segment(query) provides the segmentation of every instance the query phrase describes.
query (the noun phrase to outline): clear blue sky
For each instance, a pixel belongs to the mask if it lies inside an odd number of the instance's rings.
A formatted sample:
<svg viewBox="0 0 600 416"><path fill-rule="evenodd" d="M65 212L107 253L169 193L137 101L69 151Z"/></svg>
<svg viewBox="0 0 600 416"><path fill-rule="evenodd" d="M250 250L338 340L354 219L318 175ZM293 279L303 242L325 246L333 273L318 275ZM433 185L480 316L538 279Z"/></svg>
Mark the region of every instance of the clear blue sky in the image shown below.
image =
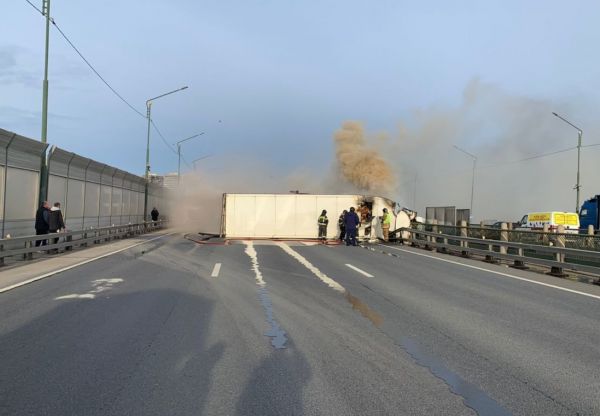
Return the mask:
<svg viewBox="0 0 600 416"><path fill-rule="evenodd" d="M215 155L202 163L215 169L240 155L267 162L274 172L285 173L298 167L327 171L333 160L332 132L346 119L363 120L371 131L394 131L401 120L410 126L413 109L458 105L470 80L477 78L511 94L564 103L577 100L588 112L579 116L583 123L591 118L600 101L599 29L600 1L378 1L191 1L185 0L97 1L52 0L51 15L75 44L117 91L143 113L146 99L186 84L191 88L154 103L153 118L171 143L204 130L207 135L183 148L188 162L207 153ZM146 129L145 120L119 101L89 70L53 27L51 31L49 142L56 145L142 175L143 171ZM24 0L5 0L0 7L3 22L0 31L0 127L35 138L40 136L41 89L43 74L44 19ZM176 159L153 131L151 157L153 171L163 172L176 170ZM40 8L42 0L31 0Z"/></svg>

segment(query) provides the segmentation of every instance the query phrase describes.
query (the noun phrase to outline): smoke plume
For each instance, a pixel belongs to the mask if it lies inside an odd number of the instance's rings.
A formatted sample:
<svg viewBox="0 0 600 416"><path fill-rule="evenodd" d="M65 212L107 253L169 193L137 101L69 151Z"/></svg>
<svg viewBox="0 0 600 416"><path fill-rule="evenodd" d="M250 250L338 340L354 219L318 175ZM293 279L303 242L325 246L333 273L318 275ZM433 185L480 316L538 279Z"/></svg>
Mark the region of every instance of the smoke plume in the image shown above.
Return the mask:
<svg viewBox="0 0 600 416"><path fill-rule="evenodd" d="M336 148L336 156L338 171L342 178L352 184L359 190L374 193L388 193L394 188L396 180L391 168L378 151L370 147L367 142L362 124L356 121L347 121L343 123L341 128L335 132L334 137Z"/></svg>

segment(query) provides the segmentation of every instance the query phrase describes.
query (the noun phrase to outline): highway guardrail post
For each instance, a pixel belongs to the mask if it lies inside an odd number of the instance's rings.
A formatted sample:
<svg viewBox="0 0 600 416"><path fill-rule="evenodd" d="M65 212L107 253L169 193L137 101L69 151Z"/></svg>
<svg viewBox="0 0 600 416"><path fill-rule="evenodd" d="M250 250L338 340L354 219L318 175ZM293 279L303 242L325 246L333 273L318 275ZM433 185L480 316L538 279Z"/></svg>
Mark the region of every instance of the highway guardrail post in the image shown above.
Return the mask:
<svg viewBox="0 0 600 416"><path fill-rule="evenodd" d="M467 221L461 219L460 224L460 236L463 238L467 238L468 234ZM469 246L467 241L461 240L461 246L464 250L461 250L461 255L464 257L469 257L469 253L468 248Z"/></svg>
<svg viewBox="0 0 600 416"><path fill-rule="evenodd" d="M2 244L0 244L0 266L4 266L4 255L3 257L4 245Z"/></svg>
<svg viewBox="0 0 600 416"><path fill-rule="evenodd" d="M563 225L559 225L557 228L556 245L556 247L565 248L566 244L566 239L564 234L565 230ZM565 254L560 252L556 254L556 261L562 263L564 263L565 259Z"/></svg>
<svg viewBox="0 0 600 416"><path fill-rule="evenodd" d="M589 226L588 224L587 235L590 237L586 238L586 240L587 246L593 249L594 245L594 227L591 223Z"/></svg>
<svg viewBox="0 0 600 416"><path fill-rule="evenodd" d="M564 233L564 226L560 224L557 228L556 240L556 247L563 249L565 248L566 239ZM552 266L551 271L547 274L559 277L566 277L567 275L563 272L563 267L559 266ZM565 254L561 251L557 251L555 254L555 258L556 262L563 263L565 262Z"/></svg>
<svg viewBox="0 0 600 416"><path fill-rule="evenodd" d="M549 225L544 223L542 231L543 233L542 241L544 245L549 245L550 240L549 235Z"/></svg>
<svg viewBox="0 0 600 416"><path fill-rule="evenodd" d="M438 221L435 219L433 219L432 222L432 233L437 234L431 237L431 249L434 250L435 250L437 241L438 225Z"/></svg>
<svg viewBox="0 0 600 416"><path fill-rule="evenodd" d="M525 270L529 268L529 267L525 265L524 260L520 260L515 259L513 264L511 267L522 270ZM524 252L523 248L518 248L517 250L518 254L520 257L524 257Z"/></svg>
<svg viewBox="0 0 600 416"><path fill-rule="evenodd" d="M508 242L509 241L508 234L508 227L507 223L502 222L501 225L500 237L500 241L504 242ZM500 244L499 248L500 254L505 255L507 254L507 246L502 244Z"/></svg>

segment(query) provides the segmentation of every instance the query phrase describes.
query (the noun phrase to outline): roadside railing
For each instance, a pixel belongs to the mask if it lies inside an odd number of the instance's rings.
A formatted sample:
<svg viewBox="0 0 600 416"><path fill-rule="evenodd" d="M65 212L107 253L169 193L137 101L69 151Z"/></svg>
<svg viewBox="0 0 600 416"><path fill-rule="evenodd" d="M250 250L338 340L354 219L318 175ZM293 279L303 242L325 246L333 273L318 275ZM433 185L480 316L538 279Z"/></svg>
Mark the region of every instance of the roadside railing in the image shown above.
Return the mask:
<svg viewBox="0 0 600 416"><path fill-rule="evenodd" d="M61 250L69 251L76 247L84 247L93 244L98 244L116 239L121 239L131 237L164 228L167 222L163 220L132 224L117 225L113 226L96 228L92 227L80 230L12 238L4 239L0 239L0 266L5 265L5 258L20 257L24 260L32 260L35 253L51 254L59 252ZM46 242L45 245L36 246L36 241Z"/></svg>
<svg viewBox="0 0 600 416"><path fill-rule="evenodd" d="M506 232L507 241L514 242L537 245L556 245L558 240L564 240L565 247L584 250L600 251L600 234L594 234L593 230L588 233L564 233L508 229L504 230L498 228L475 226L453 226L433 224L422 224L414 224L411 228L424 231L432 231L435 229L437 233L483 239L501 240L501 233Z"/></svg>
<svg viewBox="0 0 600 416"><path fill-rule="evenodd" d="M517 231L505 229L497 229L477 227L452 227L433 224L420 224L413 228L403 228L396 231L403 241L428 249L444 252L457 252L464 256L478 255L485 257L485 261L496 263L501 260L514 262L510 266L517 268L524 269L528 268L526 264L534 264L550 267L553 275L564 276L564 269L600 274L600 240L597 236L563 233L548 233L532 231Z"/></svg>

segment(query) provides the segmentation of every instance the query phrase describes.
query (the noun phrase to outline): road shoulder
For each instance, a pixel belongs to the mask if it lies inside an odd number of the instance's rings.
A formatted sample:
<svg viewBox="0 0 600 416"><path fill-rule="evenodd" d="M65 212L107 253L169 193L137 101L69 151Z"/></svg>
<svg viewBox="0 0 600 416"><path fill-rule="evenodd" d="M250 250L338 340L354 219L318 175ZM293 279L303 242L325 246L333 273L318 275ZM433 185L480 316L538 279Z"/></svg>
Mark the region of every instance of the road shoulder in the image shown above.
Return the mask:
<svg viewBox="0 0 600 416"><path fill-rule="evenodd" d="M110 243L75 251L29 263L24 263L6 270L0 270L0 293L2 293L33 282L49 277L56 274L82 265L129 249L147 243L160 239L172 233L169 232L159 232L146 234L137 238L119 240Z"/></svg>

